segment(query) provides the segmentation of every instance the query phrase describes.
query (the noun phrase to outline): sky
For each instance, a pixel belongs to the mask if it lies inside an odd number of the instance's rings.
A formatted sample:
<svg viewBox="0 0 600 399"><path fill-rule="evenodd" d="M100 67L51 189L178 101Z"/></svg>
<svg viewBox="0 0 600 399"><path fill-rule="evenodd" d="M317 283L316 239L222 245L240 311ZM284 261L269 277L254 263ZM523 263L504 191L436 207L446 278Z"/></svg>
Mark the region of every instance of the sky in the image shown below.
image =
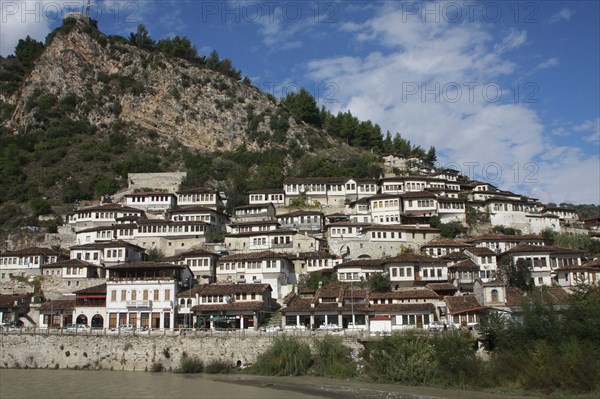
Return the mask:
<svg viewBox="0 0 600 399"><path fill-rule="evenodd" d="M90 13L104 33L128 36L140 23L146 26L154 40L176 35L187 36L205 56L215 49L234 63L258 87L280 98L302 86L332 113L350 111L359 118L379 124L384 132L397 133L426 149L436 146L439 167L450 167L471 178L486 181L502 189L534 197L543 202L600 203L600 2L596 1L281 1L95 1L90 2ZM66 12L80 11L86 1L0 1L0 55L10 55L19 39L29 35L41 41L58 25Z"/></svg>

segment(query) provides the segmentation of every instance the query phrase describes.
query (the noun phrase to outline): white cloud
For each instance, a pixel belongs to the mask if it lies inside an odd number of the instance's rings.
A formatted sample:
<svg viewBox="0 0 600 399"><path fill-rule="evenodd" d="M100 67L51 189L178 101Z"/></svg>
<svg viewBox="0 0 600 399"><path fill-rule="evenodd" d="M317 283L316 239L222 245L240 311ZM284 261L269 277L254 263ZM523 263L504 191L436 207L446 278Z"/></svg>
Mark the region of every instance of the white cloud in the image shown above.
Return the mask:
<svg viewBox="0 0 600 399"><path fill-rule="evenodd" d="M495 83L517 72L515 64L503 58L504 53L527 42L526 32L513 30L502 41L497 41L486 31L487 27L474 23L449 24L444 22L431 23L416 17L402 19L401 10L393 3L386 3L385 7L372 18L362 23L347 23L340 28L366 46L377 45L379 50L360 57L344 56L310 60L307 65L309 77L314 80L335 82L339 88L337 96L341 103L330 107L333 112L350 109L355 116L381 124L383 131L399 132L406 138L425 147L436 146L441 165L455 162L465 175L471 172L471 177L485 177L486 170L493 177L497 166L503 175L493 182L503 188L560 202L564 199L590 203L600 190L598 178L594 179L594 173L576 173L577 167L583 163L588 170L599 163L597 159L587 158L575 147L556 147L544 133L545 129L536 112L522 103L512 103L509 89ZM539 182L523 181L532 168L538 168ZM494 90L486 94L486 89L501 89L501 100L494 101ZM564 127L556 126L553 133L557 135L569 134ZM548 60L548 67L558 61ZM571 187L571 191L564 191L563 186Z"/></svg>
<svg viewBox="0 0 600 399"><path fill-rule="evenodd" d="M0 53L3 57L14 53L15 47L20 39L24 39L28 35L34 39L44 42L46 36L51 30L50 25L57 20L51 11L55 10L47 5L45 2L37 1L12 1L0 0Z"/></svg>
<svg viewBox="0 0 600 399"><path fill-rule="evenodd" d="M599 117L594 120L587 120L578 125L574 126L573 129L577 132L600 132L600 117Z"/></svg>
<svg viewBox="0 0 600 399"><path fill-rule="evenodd" d="M549 58L549 59L537 65L536 69L545 69L560 65L559 64L559 60L556 58Z"/></svg>
<svg viewBox="0 0 600 399"><path fill-rule="evenodd" d="M511 28L510 33L503 39L501 43L495 45L494 47L497 52L502 53L510 51L515 49L519 47L525 43L527 38L527 33L525 30L521 31Z"/></svg>
<svg viewBox="0 0 600 399"><path fill-rule="evenodd" d="M567 8L563 8L558 12L550 17L547 23L551 24L559 22L563 20L568 21L570 21L571 17L574 13L575 12Z"/></svg>

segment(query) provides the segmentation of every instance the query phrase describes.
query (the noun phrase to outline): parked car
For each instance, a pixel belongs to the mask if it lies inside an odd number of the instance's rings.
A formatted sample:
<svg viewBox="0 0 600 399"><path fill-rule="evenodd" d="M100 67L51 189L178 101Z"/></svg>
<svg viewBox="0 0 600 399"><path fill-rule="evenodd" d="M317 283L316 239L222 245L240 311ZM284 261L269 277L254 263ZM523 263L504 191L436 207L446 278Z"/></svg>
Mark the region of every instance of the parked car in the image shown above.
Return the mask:
<svg viewBox="0 0 600 399"><path fill-rule="evenodd" d="M282 330L281 326L277 325L269 325L265 327L264 331L268 333L274 333L282 331Z"/></svg>
<svg viewBox="0 0 600 399"><path fill-rule="evenodd" d="M428 324L428 330L431 331L441 331L449 329L449 328L448 324L442 321L434 321Z"/></svg>
<svg viewBox="0 0 600 399"><path fill-rule="evenodd" d="M467 325L468 330L478 330L479 328L479 323L475 322L468 322Z"/></svg>
<svg viewBox="0 0 600 399"><path fill-rule="evenodd" d="M284 328L284 330L289 331L304 331L307 329L306 326L300 325L286 325Z"/></svg>
<svg viewBox="0 0 600 399"><path fill-rule="evenodd" d="M327 323L329 324L324 324L319 327L320 331L321 330L338 331L342 329L336 324L334 323Z"/></svg>
<svg viewBox="0 0 600 399"><path fill-rule="evenodd" d="M1 327L4 329L18 329L22 327L23 326L23 322L19 320L14 320L16 321L9 321L1 324Z"/></svg>
<svg viewBox="0 0 600 399"><path fill-rule="evenodd" d="M86 332L90 329L89 325L85 324L68 324L65 328L67 332L78 333Z"/></svg>
<svg viewBox="0 0 600 399"><path fill-rule="evenodd" d="M120 332L121 333L130 333L134 331L135 329L135 327L131 324L124 324L116 328L112 328L111 331L116 333Z"/></svg>

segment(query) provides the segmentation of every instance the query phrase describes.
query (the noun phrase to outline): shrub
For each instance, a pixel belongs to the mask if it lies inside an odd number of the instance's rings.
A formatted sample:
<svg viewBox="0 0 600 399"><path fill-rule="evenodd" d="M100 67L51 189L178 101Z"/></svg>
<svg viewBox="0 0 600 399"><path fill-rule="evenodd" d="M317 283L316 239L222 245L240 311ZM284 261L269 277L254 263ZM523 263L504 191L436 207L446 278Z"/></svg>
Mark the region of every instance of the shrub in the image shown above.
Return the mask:
<svg viewBox="0 0 600 399"><path fill-rule="evenodd" d="M274 338L273 345L269 349L258 357L256 362L250 371L262 375L306 375L312 363L312 359L309 345L295 338L291 338L284 336Z"/></svg>
<svg viewBox="0 0 600 399"><path fill-rule="evenodd" d="M188 353L183 352L180 361L180 366L174 371L177 373L201 373L204 368L203 362L195 356L190 356L186 354Z"/></svg>
<svg viewBox="0 0 600 399"><path fill-rule="evenodd" d="M233 367L230 363L222 361L217 360L213 360L205 366L204 371L205 373L212 374L221 374L230 372Z"/></svg>
<svg viewBox="0 0 600 399"><path fill-rule="evenodd" d="M153 362L150 369L150 372L162 372L164 368L162 363L160 362Z"/></svg>
<svg viewBox="0 0 600 399"><path fill-rule="evenodd" d="M356 368L350 355L350 349L343 345L341 337L327 336L321 340L315 340L314 344L316 352L315 361L312 370L315 375L333 378L352 378L356 373Z"/></svg>
<svg viewBox="0 0 600 399"><path fill-rule="evenodd" d="M475 342L468 332L463 333L445 334L435 336L432 340L435 350L438 368L438 382L446 386L450 386L458 388L467 388L477 383L480 367L480 362L476 357L473 349Z"/></svg>
<svg viewBox="0 0 600 399"><path fill-rule="evenodd" d="M362 357L365 361L365 375L373 381L389 383L394 382L405 384L416 385L429 384L433 382L436 375L437 364L436 359L435 347L427 337L410 333L405 334L395 334L382 340L367 343Z"/></svg>

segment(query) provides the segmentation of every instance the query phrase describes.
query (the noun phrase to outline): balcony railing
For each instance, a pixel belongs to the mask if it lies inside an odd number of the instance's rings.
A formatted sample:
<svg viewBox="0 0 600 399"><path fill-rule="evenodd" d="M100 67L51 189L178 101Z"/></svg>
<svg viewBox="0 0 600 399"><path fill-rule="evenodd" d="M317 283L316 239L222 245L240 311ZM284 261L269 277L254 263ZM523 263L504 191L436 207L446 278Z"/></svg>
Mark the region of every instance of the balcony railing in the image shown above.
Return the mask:
<svg viewBox="0 0 600 399"><path fill-rule="evenodd" d="M126 307L129 308L147 308L151 307L152 303L152 301L148 300L129 300L127 301L126 302Z"/></svg>

